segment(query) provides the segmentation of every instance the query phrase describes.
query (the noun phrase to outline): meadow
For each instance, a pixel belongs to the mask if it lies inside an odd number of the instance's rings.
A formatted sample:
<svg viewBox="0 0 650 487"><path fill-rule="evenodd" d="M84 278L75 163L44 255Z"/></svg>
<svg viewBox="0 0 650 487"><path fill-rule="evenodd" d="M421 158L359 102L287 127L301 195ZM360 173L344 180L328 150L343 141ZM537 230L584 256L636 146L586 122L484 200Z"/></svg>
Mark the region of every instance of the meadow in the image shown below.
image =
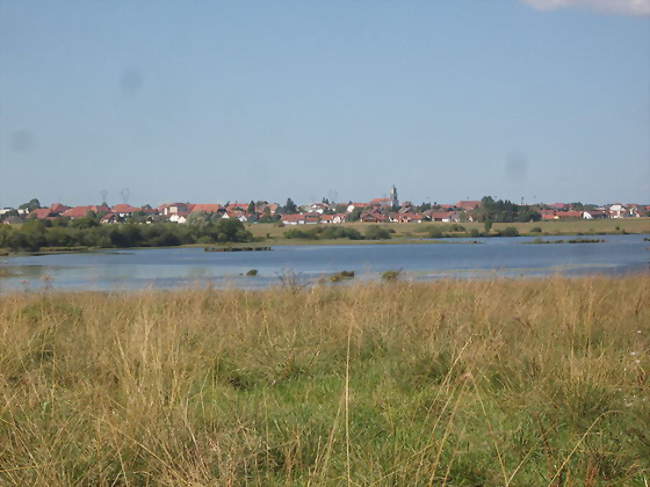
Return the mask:
<svg viewBox="0 0 650 487"><path fill-rule="evenodd" d="M650 479L650 274L619 278L591 277L572 279L505 280L372 283L304 288L290 284L265 291L195 289L133 293L22 293L0 296L0 485L156 485L175 486L222 485L505 486L647 486Z"/></svg>
<svg viewBox="0 0 650 487"><path fill-rule="evenodd" d="M522 235L542 236L547 235L588 235L629 233L642 234L650 234L650 218L631 218L629 219L580 220L554 221L494 223L491 229L491 234L495 235L509 227L513 227ZM438 222L423 223L377 224L356 222L332 226L356 230L364 235L370 227L380 227L392 231L392 240L405 239L419 239L437 229L451 236L467 236L473 230L484 232L484 224L477 222L468 222L460 223L466 230L462 232L447 232L453 224ZM254 237L276 245L314 244L314 241L291 239L285 239L285 232L296 228L304 230L319 226L327 228L331 225L290 225L280 226L276 223L246 224L246 229L252 233ZM336 244L336 241L316 242L320 245L325 244ZM342 239L339 243L349 244L350 240Z"/></svg>

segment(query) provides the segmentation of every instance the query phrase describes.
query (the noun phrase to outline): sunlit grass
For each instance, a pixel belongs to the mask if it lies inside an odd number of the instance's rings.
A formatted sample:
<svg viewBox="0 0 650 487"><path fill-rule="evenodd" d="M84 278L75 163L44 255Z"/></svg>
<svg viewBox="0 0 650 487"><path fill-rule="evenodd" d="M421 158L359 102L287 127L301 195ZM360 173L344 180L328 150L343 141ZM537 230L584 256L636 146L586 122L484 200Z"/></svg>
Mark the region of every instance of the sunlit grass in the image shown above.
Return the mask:
<svg viewBox="0 0 650 487"><path fill-rule="evenodd" d="M650 479L650 400L648 386L650 342L650 275L636 277L483 281L395 282L302 288L291 286L263 291L196 290L126 294L82 293L22 293L0 297L0 485L468 485L645 485Z"/></svg>
<svg viewBox="0 0 650 487"><path fill-rule="evenodd" d="M578 235L621 234L625 233L642 234L650 234L650 218L631 218L625 219L583 220L531 222L523 223L495 223L492 227L493 234L508 227L515 227L520 234L537 236L544 235ZM442 229L450 235L466 235L474 229L483 233L484 229L483 223L461 223L467 232L448 232L449 223L429 223L381 224L380 226L394 231L392 239L415 239L422 238L428 232L436 228ZM248 224L247 229L256 237L276 244L281 243L293 245L302 244L314 244L324 245L350 243L348 239L333 241L299 241L295 239L284 239L284 232L293 229L310 229L315 225L283 226L264 223L262 224ZM347 223L342 226L356 229L364 234L368 227L377 225L369 223ZM542 232L530 232L538 227ZM362 244L367 242L357 241Z"/></svg>

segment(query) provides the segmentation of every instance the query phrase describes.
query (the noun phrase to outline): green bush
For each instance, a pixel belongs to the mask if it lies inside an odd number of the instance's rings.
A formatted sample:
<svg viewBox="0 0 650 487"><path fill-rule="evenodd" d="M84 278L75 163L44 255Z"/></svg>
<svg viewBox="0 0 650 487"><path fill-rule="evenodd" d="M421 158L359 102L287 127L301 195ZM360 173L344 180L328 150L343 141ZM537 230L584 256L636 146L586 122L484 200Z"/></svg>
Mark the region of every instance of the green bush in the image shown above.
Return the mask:
<svg viewBox="0 0 650 487"><path fill-rule="evenodd" d="M498 232L499 236L506 237L515 237L519 236L519 231L514 227L510 226L503 229Z"/></svg>
<svg viewBox="0 0 650 487"><path fill-rule="evenodd" d="M385 240L391 238L391 234L389 230L385 228L381 227L377 225L372 225L366 229L365 238L371 240Z"/></svg>

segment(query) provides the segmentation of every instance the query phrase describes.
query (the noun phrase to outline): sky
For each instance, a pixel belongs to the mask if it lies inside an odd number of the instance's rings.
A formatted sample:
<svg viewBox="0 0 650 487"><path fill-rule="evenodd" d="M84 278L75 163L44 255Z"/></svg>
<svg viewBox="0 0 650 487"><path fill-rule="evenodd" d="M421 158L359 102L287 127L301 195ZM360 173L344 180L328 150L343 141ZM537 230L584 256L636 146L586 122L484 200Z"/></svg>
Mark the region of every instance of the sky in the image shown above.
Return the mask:
<svg viewBox="0 0 650 487"><path fill-rule="evenodd" d="M362 201L386 195L394 183L402 200L448 202L488 195L524 203L561 201L650 203L650 0L429 0L229 1L30 1L0 0L0 206L15 206L37 196L42 203L99 204L105 195L109 203L158 204L177 200L201 203L256 200L309 202L326 197L339 201Z"/></svg>

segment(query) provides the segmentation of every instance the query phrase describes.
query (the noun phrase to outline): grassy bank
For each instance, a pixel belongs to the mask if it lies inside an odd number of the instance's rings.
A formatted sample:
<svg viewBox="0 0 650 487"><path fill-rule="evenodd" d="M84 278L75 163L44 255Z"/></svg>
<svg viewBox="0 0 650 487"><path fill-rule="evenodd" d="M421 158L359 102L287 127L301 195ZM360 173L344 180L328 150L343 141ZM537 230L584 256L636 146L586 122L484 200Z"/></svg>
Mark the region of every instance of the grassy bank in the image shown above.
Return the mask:
<svg viewBox="0 0 650 487"><path fill-rule="evenodd" d="M481 485L645 486L650 479L650 402L648 378L650 345L650 276L614 279L601 278L374 284L306 289L284 288L257 292L196 290L131 294L18 294L0 297L0 484L5 485Z"/></svg>
<svg viewBox="0 0 650 487"><path fill-rule="evenodd" d="M521 236L576 235L597 235L630 233L635 234L650 234L650 218L639 218L620 220L596 220L554 221L519 223L494 223L490 233L495 236L509 227L515 228ZM480 223L460 223L466 230L462 232L450 232L446 229L453 224L436 222L434 223L381 224L378 226L394 231L391 240L384 241L389 243L396 240L407 240L420 239L438 229L450 236L471 237L472 230L484 233L484 225ZM274 245L298 245L309 244L309 241L298 239L288 239L284 236L286 231L293 229L311 229L318 225L282 226L275 224L248 224L246 228L258 239ZM340 227L355 229L364 235L368 228L377 225L369 223L346 223ZM350 239L327 240L327 245L338 244L348 244ZM317 245L324 241L315 241ZM320 225L326 228L330 225Z"/></svg>

